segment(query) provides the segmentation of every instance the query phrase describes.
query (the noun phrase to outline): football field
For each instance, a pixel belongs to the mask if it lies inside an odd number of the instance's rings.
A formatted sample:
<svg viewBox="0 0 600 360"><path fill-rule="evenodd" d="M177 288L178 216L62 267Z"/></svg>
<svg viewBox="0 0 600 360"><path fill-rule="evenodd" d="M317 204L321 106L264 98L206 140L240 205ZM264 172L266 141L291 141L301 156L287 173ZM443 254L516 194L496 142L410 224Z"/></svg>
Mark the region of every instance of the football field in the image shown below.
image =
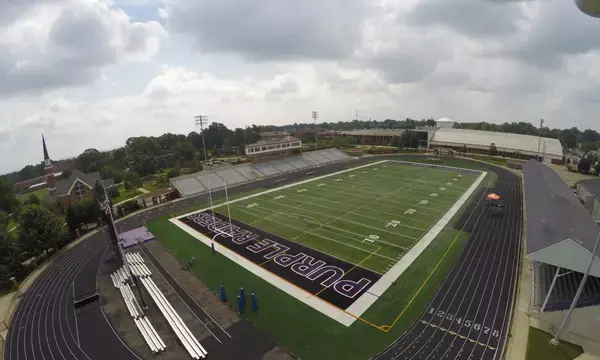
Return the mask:
<svg viewBox="0 0 600 360"><path fill-rule="evenodd" d="M224 206L216 207L215 212L231 217L246 224L348 262L382 274L388 270L397 262L427 233L470 186L479 175L471 173L461 173L433 168L384 163L308 182L279 190Z"/></svg>

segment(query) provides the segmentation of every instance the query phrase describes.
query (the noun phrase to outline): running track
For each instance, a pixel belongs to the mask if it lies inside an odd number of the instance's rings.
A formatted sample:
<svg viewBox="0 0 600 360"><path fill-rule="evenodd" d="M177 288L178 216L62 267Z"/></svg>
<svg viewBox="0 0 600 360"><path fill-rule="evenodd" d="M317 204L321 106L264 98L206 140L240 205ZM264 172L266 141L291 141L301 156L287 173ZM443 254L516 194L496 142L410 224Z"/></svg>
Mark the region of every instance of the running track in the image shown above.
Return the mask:
<svg viewBox="0 0 600 360"><path fill-rule="evenodd" d="M491 218L486 210L484 194L468 222L467 228L472 228L469 240L451 271L417 322L402 336L374 359L381 360L432 360L443 359L466 360L500 360L509 325L520 250L522 218L522 199L520 178L508 171L490 167L490 171L498 173L498 182L488 191L493 191L503 196L506 206L504 218Z"/></svg>
<svg viewBox="0 0 600 360"><path fill-rule="evenodd" d="M521 198L519 180L510 172L499 172L500 179L495 190L505 197L509 212L503 220L492 220L483 216L478 217L471 238L452 271L432 301L433 315L426 311L418 322L404 335L377 357L381 359L495 359L505 337L512 291L514 284L520 229L520 210ZM108 235L103 231L90 237L58 257L39 277L21 299L11 323L6 344L5 358L11 360L63 359L102 360L140 360L137 356L122 342L104 315L100 302L93 303L75 316L72 299L96 289L96 278L99 262L108 246ZM142 226L142 221L162 217L165 213L183 210L206 201L206 197L195 197L155 208L118 223L119 232ZM251 190L281 179L291 182L301 179L303 174L287 174L282 176L239 186L230 190L231 194ZM346 167L347 163L316 169L318 175L340 170ZM451 334L452 331L486 345L481 346ZM461 326L449 320L452 315L455 322L460 318L463 313ZM499 338L493 337L492 330L500 331ZM483 324L480 331L475 331L475 324ZM223 196L222 192L215 192L215 197ZM491 330L485 335L485 327ZM489 170L498 172L494 166ZM364 162L367 158L355 162Z"/></svg>

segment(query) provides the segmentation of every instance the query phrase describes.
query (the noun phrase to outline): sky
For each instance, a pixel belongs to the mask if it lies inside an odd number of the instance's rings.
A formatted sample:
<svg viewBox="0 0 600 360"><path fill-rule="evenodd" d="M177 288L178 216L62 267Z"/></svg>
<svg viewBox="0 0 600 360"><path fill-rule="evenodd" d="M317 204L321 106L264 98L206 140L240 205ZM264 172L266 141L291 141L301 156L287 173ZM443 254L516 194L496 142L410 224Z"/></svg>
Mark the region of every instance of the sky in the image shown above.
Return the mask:
<svg viewBox="0 0 600 360"><path fill-rule="evenodd" d="M42 161L41 134L45 135L51 157L56 160L77 155L89 147L103 150L122 146L128 137L159 135L166 132L187 134L195 129L194 115L204 115L231 128L260 124L279 125L311 121L311 111L319 111L319 121L345 121L355 118L356 110L360 119L449 118L459 122L537 122L544 117L547 127L591 129L600 130L600 20L582 15L571 0L528 1L523 3L492 0L53 0L0 0L0 113L0 174Z"/></svg>

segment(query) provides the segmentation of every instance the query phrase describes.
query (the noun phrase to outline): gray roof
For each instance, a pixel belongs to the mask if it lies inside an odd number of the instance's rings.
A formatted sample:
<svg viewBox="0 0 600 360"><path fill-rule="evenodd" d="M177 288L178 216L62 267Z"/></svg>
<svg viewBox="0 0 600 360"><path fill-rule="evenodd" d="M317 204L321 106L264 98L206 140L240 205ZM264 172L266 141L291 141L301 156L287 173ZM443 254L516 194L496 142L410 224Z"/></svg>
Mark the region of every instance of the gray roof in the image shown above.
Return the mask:
<svg viewBox="0 0 600 360"><path fill-rule="evenodd" d="M523 165L523 172L525 196L527 236L527 253L531 254L549 247L568 239L573 240L588 251L591 252L600 229L591 216L581 204L573 192L554 170L534 160L530 160Z"/></svg>
<svg viewBox="0 0 600 360"><path fill-rule="evenodd" d="M56 196L63 196L67 194L76 180L79 179L83 182L91 187L94 187L95 183L101 179L99 172L93 172L85 174L77 169L73 169L72 173L68 179L57 181L56 186ZM106 187L110 186L114 184L114 179L107 179L102 181L103 185Z"/></svg>
<svg viewBox="0 0 600 360"><path fill-rule="evenodd" d="M586 180L583 180L578 183L580 184L586 188L589 192L597 198L600 199L600 179L590 179Z"/></svg>

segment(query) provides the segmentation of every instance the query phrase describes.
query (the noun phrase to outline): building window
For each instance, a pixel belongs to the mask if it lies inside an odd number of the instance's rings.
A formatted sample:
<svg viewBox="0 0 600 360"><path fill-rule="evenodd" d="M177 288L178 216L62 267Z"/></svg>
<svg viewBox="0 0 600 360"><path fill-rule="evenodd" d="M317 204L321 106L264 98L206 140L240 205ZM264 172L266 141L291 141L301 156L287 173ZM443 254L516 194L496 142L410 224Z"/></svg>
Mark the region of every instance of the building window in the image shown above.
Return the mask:
<svg viewBox="0 0 600 360"><path fill-rule="evenodd" d="M86 193L84 185L78 181L75 183L73 191L74 190L77 200L80 200L84 198Z"/></svg>
<svg viewBox="0 0 600 360"><path fill-rule="evenodd" d="M294 146L300 146L300 143L299 142L295 142L290 145Z"/></svg>
<svg viewBox="0 0 600 360"><path fill-rule="evenodd" d="M277 144L279 145L276 145L277 150L278 149L281 148L281 145Z"/></svg>
<svg viewBox="0 0 600 360"><path fill-rule="evenodd" d="M265 151L266 149L266 147L264 146L260 148L262 149L260 150Z"/></svg>
<svg viewBox="0 0 600 360"><path fill-rule="evenodd" d="M270 150L275 148L275 146L268 146L269 151Z"/></svg>

